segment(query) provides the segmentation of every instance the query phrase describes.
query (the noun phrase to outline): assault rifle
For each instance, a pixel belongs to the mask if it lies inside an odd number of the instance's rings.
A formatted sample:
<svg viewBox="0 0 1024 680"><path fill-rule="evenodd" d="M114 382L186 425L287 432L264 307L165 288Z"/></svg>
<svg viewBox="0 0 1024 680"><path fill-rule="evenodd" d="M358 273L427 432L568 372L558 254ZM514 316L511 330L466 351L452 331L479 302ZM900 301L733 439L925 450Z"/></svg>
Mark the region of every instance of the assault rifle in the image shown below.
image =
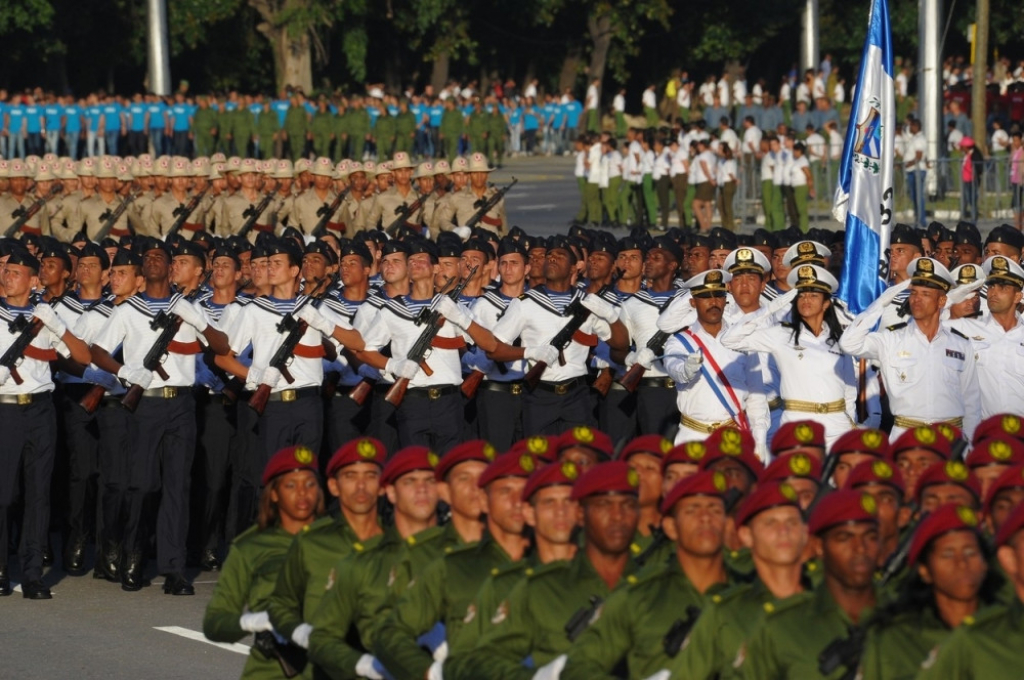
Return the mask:
<svg viewBox="0 0 1024 680"><path fill-rule="evenodd" d="M249 206L243 211L243 215L246 219L239 231L237 235L245 239L267 208L274 197L274 193L267 193L258 204Z"/></svg>
<svg viewBox="0 0 1024 680"><path fill-rule="evenodd" d="M330 221L330 217L336 212L351 189L346 187L343 191L339 192L330 205L322 205L317 211L317 215L321 217L316 224L313 233L318 234L322 233Z"/></svg>
<svg viewBox="0 0 1024 680"><path fill-rule="evenodd" d="M176 217L174 222L168 230L165 239L177 233L187 221L188 219L198 206L202 199L209 190L210 186L208 185L204 189L193 196L187 204L180 205L174 209L173 213Z"/></svg>
<svg viewBox="0 0 1024 680"><path fill-rule="evenodd" d="M99 242L106 238L120 218L131 204L140 194L142 190L136 189L123 199L119 205L112 210L106 210L100 218L104 220L99 230L91 239L95 242Z"/></svg>
<svg viewBox="0 0 1024 680"><path fill-rule="evenodd" d="M474 204L478 209L464 225L472 229L482 220L485 215L499 203L513 186L519 182L514 176L511 183L497 190L491 197L478 199Z"/></svg>
<svg viewBox="0 0 1024 680"><path fill-rule="evenodd" d="M396 217L385 229L386 233L391 236L395 236L398 229L406 222L409 217L419 211L425 201L434 191L420 194L413 203L400 205L395 210Z"/></svg>
<svg viewBox="0 0 1024 680"><path fill-rule="evenodd" d="M54 185L46 195L37 199L27 208L21 206L13 211L12 216L16 218L3 234L4 238L9 238L17 234L24 225L36 214L43 208L48 201L62 191L61 185Z"/></svg>
<svg viewBox="0 0 1024 680"><path fill-rule="evenodd" d="M629 392L635 392L647 369L639 363L635 363L624 375L618 382ZM664 349L664 345L672 334L658 330L647 340L646 347L654 352L656 356L661 356ZM658 316L665 312L670 304L676 299L676 295L671 295L658 310Z"/></svg>

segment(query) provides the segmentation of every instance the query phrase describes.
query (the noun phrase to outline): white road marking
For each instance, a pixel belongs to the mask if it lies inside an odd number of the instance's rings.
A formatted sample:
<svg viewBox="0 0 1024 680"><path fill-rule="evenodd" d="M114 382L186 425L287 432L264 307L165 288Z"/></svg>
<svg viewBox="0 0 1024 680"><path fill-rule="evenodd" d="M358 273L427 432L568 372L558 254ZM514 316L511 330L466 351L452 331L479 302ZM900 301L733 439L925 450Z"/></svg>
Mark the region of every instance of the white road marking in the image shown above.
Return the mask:
<svg viewBox="0 0 1024 680"><path fill-rule="evenodd" d="M200 632L177 626L168 626L164 627L154 627L155 630L169 633L193 640L201 642L233 652L247 656L250 652L250 647L242 644L235 643L231 644L215 642L208 639Z"/></svg>
<svg viewBox="0 0 1024 680"><path fill-rule="evenodd" d="M516 210L526 211L535 210L546 210L551 209L557 207L556 204L540 204L542 205L520 206L515 206Z"/></svg>

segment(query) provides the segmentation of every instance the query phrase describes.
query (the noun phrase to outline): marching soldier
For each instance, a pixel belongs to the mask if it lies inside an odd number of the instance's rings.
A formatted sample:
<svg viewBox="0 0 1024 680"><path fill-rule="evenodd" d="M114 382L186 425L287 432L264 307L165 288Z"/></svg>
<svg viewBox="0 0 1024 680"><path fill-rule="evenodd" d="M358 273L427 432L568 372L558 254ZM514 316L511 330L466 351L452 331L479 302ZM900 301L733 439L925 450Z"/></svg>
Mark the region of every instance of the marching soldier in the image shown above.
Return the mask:
<svg viewBox="0 0 1024 680"><path fill-rule="evenodd" d="M22 214L32 206L36 199L28 193L29 180L32 173L27 165L23 161L13 160L8 163L8 171L9 185L8 192L0 194L0 234L4 233ZM44 208L27 220L20 229L20 233L39 235L50 235L49 212Z"/></svg>
<svg viewBox="0 0 1024 680"><path fill-rule="evenodd" d="M392 236L403 227L417 234L421 233L423 218L423 208L422 201L419 208L406 216L396 229L389 229L396 220L400 211L416 202L419 197L411 183L414 167L406 151L396 152L392 162L392 169L395 179L395 184L375 197L374 202L363 224L363 228L387 230Z"/></svg>
<svg viewBox="0 0 1024 680"><path fill-rule="evenodd" d="M231 176L235 176L240 185L238 190L223 199L220 215L217 220L217 234L223 237L237 234L249 217L249 211L254 210L264 197L258 189L258 169L255 159L245 159L239 163L237 170L227 169ZM268 209L260 216L252 230L257 233L264 232L273 233L273 218Z"/></svg>
<svg viewBox="0 0 1024 680"><path fill-rule="evenodd" d="M97 164L95 171L97 182L97 191L89 198L82 200L79 209L79 217L81 221L81 228L91 239L95 239L105 223L126 199L117 195L118 185L116 164L109 158L101 158ZM109 232L110 237L118 238L130 235L131 231L127 211L123 211Z"/></svg>
<svg viewBox="0 0 1024 680"><path fill-rule="evenodd" d="M498 190L487 183L488 174L494 170L488 163L484 153L475 152L469 159L467 169L469 182L467 189L453 192L452 199L455 220L458 225L465 225L479 211L480 203L491 198ZM484 214L480 219L480 226L501 235L507 231L508 223L505 210L504 197L499 202Z"/></svg>
<svg viewBox="0 0 1024 680"><path fill-rule="evenodd" d="M336 173L330 158L320 156L314 163L311 171L313 175L313 186L294 199L289 214L289 225L299 229L305 237L315 236L314 231L316 227L335 200L337 195L332 186ZM326 224L327 228L339 234L343 234L345 230L339 214L340 205L328 218Z"/></svg>
<svg viewBox="0 0 1024 680"><path fill-rule="evenodd" d="M180 212L185 210L192 199L189 186L194 173L191 165L186 158L178 158L173 161L170 173L171 182L169 191L150 203L142 219L142 235L160 237L166 236L174 223L179 217ZM205 222L205 212L200 204L186 217L179 233L184 239L191 239L196 232L204 230Z"/></svg>

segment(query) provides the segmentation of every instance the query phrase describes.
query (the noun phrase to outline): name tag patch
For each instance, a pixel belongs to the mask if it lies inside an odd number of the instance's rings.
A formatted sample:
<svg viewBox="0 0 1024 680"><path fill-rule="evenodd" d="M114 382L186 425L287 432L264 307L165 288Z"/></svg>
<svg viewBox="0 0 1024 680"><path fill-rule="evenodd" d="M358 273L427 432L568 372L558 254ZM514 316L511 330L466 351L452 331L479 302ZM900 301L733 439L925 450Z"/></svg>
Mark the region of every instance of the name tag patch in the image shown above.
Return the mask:
<svg viewBox="0 0 1024 680"><path fill-rule="evenodd" d="M950 349L946 349L945 353L947 357L951 357L963 361L965 360L965 356L962 352Z"/></svg>

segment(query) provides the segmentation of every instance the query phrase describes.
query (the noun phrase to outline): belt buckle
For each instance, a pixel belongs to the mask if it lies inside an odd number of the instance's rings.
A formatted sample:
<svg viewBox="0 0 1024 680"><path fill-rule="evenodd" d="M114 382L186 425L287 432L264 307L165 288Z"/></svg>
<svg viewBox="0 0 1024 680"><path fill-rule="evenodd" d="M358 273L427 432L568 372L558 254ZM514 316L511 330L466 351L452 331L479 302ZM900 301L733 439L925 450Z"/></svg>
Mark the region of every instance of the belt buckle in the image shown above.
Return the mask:
<svg viewBox="0 0 1024 680"><path fill-rule="evenodd" d="M281 392L281 401L287 403L296 401L297 397L297 391L294 389L286 389Z"/></svg>
<svg viewBox="0 0 1024 680"><path fill-rule="evenodd" d="M560 396L565 395L568 391L568 385L564 384L556 384L554 387L555 394Z"/></svg>
<svg viewBox="0 0 1024 680"><path fill-rule="evenodd" d="M162 389L162 397L166 399L176 398L178 395L178 388L175 386L164 386Z"/></svg>
<svg viewBox="0 0 1024 680"><path fill-rule="evenodd" d="M427 392L429 399L433 400L437 400L442 396L440 388L431 387L433 388L428 388L428 392Z"/></svg>
<svg viewBox="0 0 1024 680"><path fill-rule="evenodd" d="M814 405L814 412L818 414L825 414L828 412L829 404L818 403Z"/></svg>
<svg viewBox="0 0 1024 680"><path fill-rule="evenodd" d="M523 389L522 384L516 383L510 385L510 393L514 396L518 396L522 394Z"/></svg>
<svg viewBox="0 0 1024 680"><path fill-rule="evenodd" d="M17 405L21 406L33 404L33 394L17 394Z"/></svg>
<svg viewBox="0 0 1024 680"><path fill-rule="evenodd" d="M668 389L675 389L676 385L674 379L668 378L666 378L664 382L664 387Z"/></svg>

